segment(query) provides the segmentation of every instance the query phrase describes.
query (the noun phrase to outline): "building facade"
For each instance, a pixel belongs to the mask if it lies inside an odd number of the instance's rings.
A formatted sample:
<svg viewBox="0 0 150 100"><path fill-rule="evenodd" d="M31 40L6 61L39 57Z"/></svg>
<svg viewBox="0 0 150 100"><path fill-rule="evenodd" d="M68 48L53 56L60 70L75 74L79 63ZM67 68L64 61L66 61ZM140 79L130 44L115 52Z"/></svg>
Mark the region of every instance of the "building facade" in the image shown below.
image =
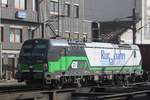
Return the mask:
<svg viewBox="0 0 150 100"><path fill-rule="evenodd" d="M133 8L135 8L136 16L137 20L136 29L137 29L136 34L136 43L141 44L149 44L150 42L150 29L149 25L150 13L150 0L85 0L84 7L84 15L86 20L90 20L93 22L112 22L127 21L131 21L132 19L133 12ZM120 37L120 41L121 41L124 43L133 43L133 33L132 29L129 29L123 33ZM131 18L126 18L129 17ZM101 34L100 32L99 34Z"/></svg>
<svg viewBox="0 0 150 100"><path fill-rule="evenodd" d="M68 39L66 40L73 41L71 40L78 41L90 41L90 34L89 34L91 31L91 22L84 19L84 0L45 0L40 6L40 21L42 22L46 22L44 26L44 38L48 38L54 36L59 36L59 38Z"/></svg>
<svg viewBox="0 0 150 100"><path fill-rule="evenodd" d="M91 26L91 22L84 19L84 0L1 0L0 5L0 36L1 48L0 65L1 63L0 72L0 77L6 79L10 78L8 74L8 73L13 75L11 75L14 79L18 60L19 53L23 42L28 39L39 38L50 38L57 37L59 38L66 39L69 41L90 41Z"/></svg>
<svg viewBox="0 0 150 100"><path fill-rule="evenodd" d="M18 57L20 50L22 44L25 40L30 39L34 37L35 38L40 36L40 34L38 30L32 31L33 30L40 26L39 22L38 21L37 13L35 5L35 1L37 0L1 0L1 5L0 9L1 14L0 19L1 19L0 24L0 30L1 52L1 67L0 74L1 78L7 79L6 78L10 79L12 76L14 79L18 58ZM7 74L10 73L11 75L11 77Z"/></svg>

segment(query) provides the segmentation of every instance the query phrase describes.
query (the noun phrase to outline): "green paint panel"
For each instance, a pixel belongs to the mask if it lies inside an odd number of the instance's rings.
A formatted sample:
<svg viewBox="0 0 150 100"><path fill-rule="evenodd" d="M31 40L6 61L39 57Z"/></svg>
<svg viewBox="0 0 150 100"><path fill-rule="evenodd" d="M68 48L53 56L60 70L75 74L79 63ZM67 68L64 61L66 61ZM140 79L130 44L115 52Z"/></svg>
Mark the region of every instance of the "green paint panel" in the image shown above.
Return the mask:
<svg viewBox="0 0 150 100"><path fill-rule="evenodd" d="M123 67L117 66L113 66L115 67L106 67L92 68L91 66L90 70L98 71L96 70L103 71L112 71L116 72L114 71L127 72L125 71L129 72L140 71L142 71L142 70L141 66L133 66L135 67L131 66L127 66Z"/></svg>
<svg viewBox="0 0 150 100"><path fill-rule="evenodd" d="M43 64L35 64L33 65L32 65L34 70L39 70L39 71L43 70ZM29 66L26 64L20 64L20 67L22 71L25 70L29 70Z"/></svg>
<svg viewBox="0 0 150 100"><path fill-rule="evenodd" d="M48 72L52 72L50 73L62 71L67 71L71 65L72 62L75 61L87 61L88 64L87 65L89 68L89 70L94 71L115 71L113 72L117 71L118 73L118 71L125 72L133 72L134 70L138 71L142 71L142 67L140 65L138 66L126 66L122 67L120 66L108 67L100 66L102 67L97 67L93 66L89 67L89 65L90 65L87 57L85 56L62 56L61 58L56 61L49 61L48 64ZM37 70L42 71L43 69L43 64L36 64L34 65L33 66L34 70ZM21 64L20 67L21 65L21 70L29 70L29 68L27 64ZM83 67L85 67L84 65Z"/></svg>
<svg viewBox="0 0 150 100"><path fill-rule="evenodd" d="M83 56L65 56L61 57L58 61L50 61L48 62L49 68L49 72L53 72L62 71L66 71L69 67L71 65L72 61L74 61L79 60L77 61L82 60L86 60L87 62L87 57Z"/></svg>
<svg viewBox="0 0 150 100"><path fill-rule="evenodd" d="M20 64L20 69L23 70L28 70L28 65L26 64Z"/></svg>
<svg viewBox="0 0 150 100"><path fill-rule="evenodd" d="M67 56L65 57L66 56L62 57L57 61L50 61L48 62L49 68L49 72L55 72L62 71L66 71L69 67L71 65L72 61L76 61L76 60L80 61L83 60L88 62L89 64L87 57L83 56ZM135 67L131 66L127 66L123 67L118 66L110 67L98 67L96 68L95 66L91 66L89 70L96 71L119 71L123 72L127 71L130 72L132 71L133 72L134 70L138 71L142 71L142 69L140 65L138 66L133 66Z"/></svg>
<svg viewBox="0 0 150 100"><path fill-rule="evenodd" d="M36 70L43 70L44 66L43 68L43 64L37 64L33 65L33 68Z"/></svg>

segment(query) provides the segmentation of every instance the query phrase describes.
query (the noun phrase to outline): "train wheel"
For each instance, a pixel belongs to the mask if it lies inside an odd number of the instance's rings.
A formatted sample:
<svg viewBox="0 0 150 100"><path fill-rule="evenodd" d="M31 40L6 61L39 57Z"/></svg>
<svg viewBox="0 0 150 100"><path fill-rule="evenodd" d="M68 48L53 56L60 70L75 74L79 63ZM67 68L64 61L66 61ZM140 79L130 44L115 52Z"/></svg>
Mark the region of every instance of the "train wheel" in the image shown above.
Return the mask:
<svg viewBox="0 0 150 100"><path fill-rule="evenodd" d="M81 83L81 79L79 78L76 79L77 87L82 87Z"/></svg>
<svg viewBox="0 0 150 100"><path fill-rule="evenodd" d="M112 82L114 86L118 86L121 85L121 79L119 75L114 75L113 78L113 82Z"/></svg>
<svg viewBox="0 0 150 100"><path fill-rule="evenodd" d="M26 85L30 85L34 83L29 80L27 80L25 81Z"/></svg>

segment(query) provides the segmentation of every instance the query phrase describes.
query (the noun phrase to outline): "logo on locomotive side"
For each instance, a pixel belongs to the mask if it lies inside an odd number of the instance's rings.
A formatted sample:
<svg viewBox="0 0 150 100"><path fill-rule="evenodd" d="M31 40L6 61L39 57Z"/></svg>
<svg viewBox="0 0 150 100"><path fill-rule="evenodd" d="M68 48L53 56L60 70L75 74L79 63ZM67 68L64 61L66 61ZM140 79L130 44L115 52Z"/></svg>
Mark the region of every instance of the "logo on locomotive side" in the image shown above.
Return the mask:
<svg viewBox="0 0 150 100"><path fill-rule="evenodd" d="M103 63L111 65L120 64L125 61L125 53L122 53L121 50L113 52L107 52L103 50L101 50L101 60Z"/></svg>

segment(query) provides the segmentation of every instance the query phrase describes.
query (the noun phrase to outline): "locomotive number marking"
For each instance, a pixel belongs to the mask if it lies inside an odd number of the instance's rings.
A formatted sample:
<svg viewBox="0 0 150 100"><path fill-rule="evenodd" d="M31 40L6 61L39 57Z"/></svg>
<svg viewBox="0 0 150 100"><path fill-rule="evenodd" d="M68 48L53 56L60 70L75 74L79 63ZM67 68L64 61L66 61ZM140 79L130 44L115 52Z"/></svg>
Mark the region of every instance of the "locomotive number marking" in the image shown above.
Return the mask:
<svg viewBox="0 0 150 100"><path fill-rule="evenodd" d="M78 62L77 61L73 61L71 65L71 66L73 69L77 69L78 67Z"/></svg>

